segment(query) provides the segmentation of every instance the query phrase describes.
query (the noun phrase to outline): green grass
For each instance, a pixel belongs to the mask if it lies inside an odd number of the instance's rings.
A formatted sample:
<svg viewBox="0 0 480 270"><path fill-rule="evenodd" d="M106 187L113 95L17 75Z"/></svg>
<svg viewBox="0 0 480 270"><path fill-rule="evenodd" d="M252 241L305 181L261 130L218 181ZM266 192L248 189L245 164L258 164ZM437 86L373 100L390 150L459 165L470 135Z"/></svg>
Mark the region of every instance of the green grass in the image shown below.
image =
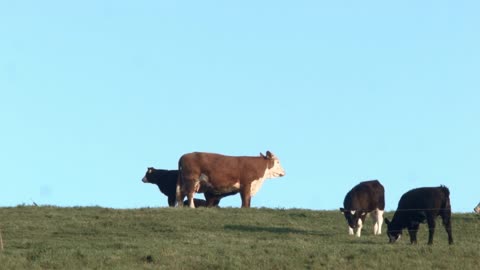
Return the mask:
<svg viewBox="0 0 480 270"><path fill-rule="evenodd" d="M69 208L21 206L12 208L0 208L0 228L5 248L0 253L0 269L250 269L446 269L478 269L480 262L480 216L472 214L454 214L452 220L455 245L449 247L445 231L439 218L433 246L427 246L427 225L421 225L417 245L410 245L406 231L399 243L388 245L385 223L380 236L373 236L372 220L367 221L360 239L347 234L346 223L341 213L336 211L318 211L295 209L288 210L276 209L249 209L227 208L218 209L158 208L119 210L95 207ZM386 213L390 219L393 213Z"/></svg>

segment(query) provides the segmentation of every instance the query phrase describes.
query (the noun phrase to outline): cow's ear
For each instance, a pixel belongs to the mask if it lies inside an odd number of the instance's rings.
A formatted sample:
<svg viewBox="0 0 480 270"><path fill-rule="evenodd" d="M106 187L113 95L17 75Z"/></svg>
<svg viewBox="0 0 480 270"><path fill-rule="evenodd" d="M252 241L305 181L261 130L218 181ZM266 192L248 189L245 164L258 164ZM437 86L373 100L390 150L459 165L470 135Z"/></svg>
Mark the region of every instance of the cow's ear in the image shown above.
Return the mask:
<svg viewBox="0 0 480 270"><path fill-rule="evenodd" d="M391 224L390 223L390 222L386 217L384 220L387 225Z"/></svg>
<svg viewBox="0 0 480 270"><path fill-rule="evenodd" d="M266 156L262 153L260 151L260 156L266 159Z"/></svg>
<svg viewBox="0 0 480 270"><path fill-rule="evenodd" d="M273 158L273 154L269 151L267 149L266 156L269 158Z"/></svg>
<svg viewBox="0 0 480 270"><path fill-rule="evenodd" d="M343 213L345 209L341 207L339 209L341 210L339 211Z"/></svg>

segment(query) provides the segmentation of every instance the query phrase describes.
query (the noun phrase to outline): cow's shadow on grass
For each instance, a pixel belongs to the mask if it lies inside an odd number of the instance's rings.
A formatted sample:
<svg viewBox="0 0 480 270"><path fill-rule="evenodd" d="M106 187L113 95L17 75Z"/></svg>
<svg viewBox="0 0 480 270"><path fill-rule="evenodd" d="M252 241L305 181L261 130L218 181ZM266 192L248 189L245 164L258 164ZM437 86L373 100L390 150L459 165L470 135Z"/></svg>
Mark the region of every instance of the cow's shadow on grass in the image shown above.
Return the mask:
<svg viewBox="0 0 480 270"><path fill-rule="evenodd" d="M304 230L292 228L284 227L268 227L262 226L242 225L225 225L224 228L226 230L238 231L247 232L257 233L258 232L264 232L280 234L293 234L306 235L327 236L331 236L332 234L327 233L323 233L316 231Z"/></svg>

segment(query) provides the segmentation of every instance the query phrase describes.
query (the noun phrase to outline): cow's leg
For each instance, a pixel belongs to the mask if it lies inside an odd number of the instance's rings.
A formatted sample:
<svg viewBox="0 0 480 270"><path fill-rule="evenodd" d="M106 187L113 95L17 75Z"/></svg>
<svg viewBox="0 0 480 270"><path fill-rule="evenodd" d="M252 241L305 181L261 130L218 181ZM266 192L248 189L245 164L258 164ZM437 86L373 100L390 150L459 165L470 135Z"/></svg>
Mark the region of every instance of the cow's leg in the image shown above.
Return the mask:
<svg viewBox="0 0 480 270"><path fill-rule="evenodd" d="M410 235L410 240L411 244L416 244L417 242L417 234L419 227L419 223L413 223L408 227L409 237Z"/></svg>
<svg viewBox="0 0 480 270"><path fill-rule="evenodd" d="M357 226L356 236L359 237L361 236L361 232L365 218L365 216L362 216L362 217L358 219Z"/></svg>
<svg viewBox="0 0 480 270"><path fill-rule="evenodd" d="M213 205L211 206L215 207L218 207L220 200L220 198L219 197L215 197L213 201Z"/></svg>
<svg viewBox="0 0 480 270"><path fill-rule="evenodd" d="M375 223L374 228L374 235L379 235L381 234L381 230L383 222L383 213L384 211L378 209L376 210L375 210L372 216L374 220Z"/></svg>
<svg viewBox="0 0 480 270"><path fill-rule="evenodd" d="M174 207L175 205L176 195L171 195L169 196L168 197L168 203L169 207Z"/></svg>
<svg viewBox="0 0 480 270"><path fill-rule="evenodd" d="M452 230L451 225L451 212L447 210L443 210L440 215L441 215L443 224L445 228L448 235L448 240L450 245L453 244Z"/></svg>
<svg viewBox="0 0 480 270"><path fill-rule="evenodd" d="M242 208L250 208L251 194L251 187L252 186L248 185L243 188L242 189L240 193L241 193L242 204Z"/></svg>
<svg viewBox="0 0 480 270"><path fill-rule="evenodd" d="M353 228L352 228L348 225L347 224L348 228L348 231L349 235L354 235L354 231Z"/></svg>
<svg viewBox="0 0 480 270"><path fill-rule="evenodd" d="M433 240L435 229L436 224L434 215L428 214L427 217L428 230L429 232L428 245L432 245L433 244Z"/></svg>
<svg viewBox="0 0 480 270"><path fill-rule="evenodd" d="M181 189L180 180L178 180L176 188L176 199L177 207L183 207L183 202L184 194L183 194Z"/></svg>
<svg viewBox="0 0 480 270"><path fill-rule="evenodd" d="M177 181L177 187L176 191L177 199L177 206L182 208L183 204L183 199L185 195L187 196L188 200L188 204L190 208L195 208L194 200L194 195L197 190L198 192L199 185L199 181L195 180L195 178L189 175L180 175Z"/></svg>
<svg viewBox="0 0 480 270"><path fill-rule="evenodd" d="M371 213L373 221L374 221L374 227L373 229L374 235L377 235L378 227L379 223L378 225L378 210L379 209L375 210Z"/></svg>
<svg viewBox="0 0 480 270"><path fill-rule="evenodd" d="M379 210L378 213L378 219L377 219L379 227L378 225L378 228L377 235L381 235L382 231L382 227L384 219L383 217L384 211L384 210Z"/></svg>
<svg viewBox="0 0 480 270"><path fill-rule="evenodd" d="M194 199L194 192L188 192L187 195L189 206L191 208L195 208Z"/></svg>
<svg viewBox="0 0 480 270"><path fill-rule="evenodd" d="M215 196L212 194L208 192L205 192L204 195L206 201L206 205L207 207L211 207L214 206L215 200Z"/></svg>

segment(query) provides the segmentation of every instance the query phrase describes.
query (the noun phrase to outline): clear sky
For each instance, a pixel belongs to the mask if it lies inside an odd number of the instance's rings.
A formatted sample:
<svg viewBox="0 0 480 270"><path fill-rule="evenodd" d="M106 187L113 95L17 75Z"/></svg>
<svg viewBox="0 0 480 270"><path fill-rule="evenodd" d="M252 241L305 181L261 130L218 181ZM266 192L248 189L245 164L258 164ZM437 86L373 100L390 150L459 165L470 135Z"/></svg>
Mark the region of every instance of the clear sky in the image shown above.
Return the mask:
<svg viewBox="0 0 480 270"><path fill-rule="evenodd" d="M450 188L453 211L470 212L479 201L480 157L480 5L478 1L159 1L0 1L0 206L31 204L66 206L98 206L118 208L165 207L168 201L154 185L140 182L148 166L176 170L178 158L184 153L196 151L216 152L228 155L256 155L269 149L278 156L287 173L285 177L267 180L252 201L252 207L336 209L342 205L345 194L360 181L378 178L386 188L386 210L395 210L401 194L415 187L446 185ZM240 207L240 196L223 199L221 206Z"/></svg>

